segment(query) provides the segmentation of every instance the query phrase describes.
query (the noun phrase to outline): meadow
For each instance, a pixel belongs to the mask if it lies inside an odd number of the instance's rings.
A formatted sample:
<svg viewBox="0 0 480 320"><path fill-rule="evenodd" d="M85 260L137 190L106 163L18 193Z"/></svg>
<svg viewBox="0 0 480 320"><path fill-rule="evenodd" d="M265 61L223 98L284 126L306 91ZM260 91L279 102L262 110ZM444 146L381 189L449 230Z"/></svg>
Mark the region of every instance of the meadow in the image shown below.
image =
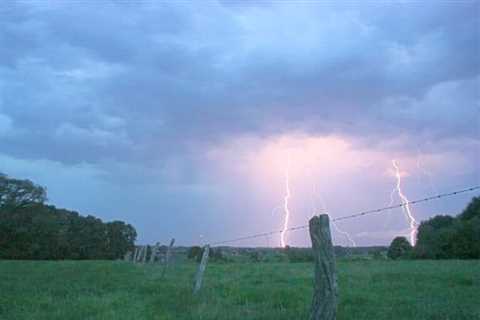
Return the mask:
<svg viewBox="0 0 480 320"><path fill-rule="evenodd" d="M197 296L192 296L192 283L196 268L195 263L182 263L173 266L162 280L162 265L144 265L115 261L0 261L0 319L8 320L31 319L173 319L238 319L307 319L312 295L313 267L312 263L212 263L208 265L202 290ZM480 319L480 261L407 261L370 260L362 261L338 260L339 302L337 319L373 320L393 319Z"/></svg>

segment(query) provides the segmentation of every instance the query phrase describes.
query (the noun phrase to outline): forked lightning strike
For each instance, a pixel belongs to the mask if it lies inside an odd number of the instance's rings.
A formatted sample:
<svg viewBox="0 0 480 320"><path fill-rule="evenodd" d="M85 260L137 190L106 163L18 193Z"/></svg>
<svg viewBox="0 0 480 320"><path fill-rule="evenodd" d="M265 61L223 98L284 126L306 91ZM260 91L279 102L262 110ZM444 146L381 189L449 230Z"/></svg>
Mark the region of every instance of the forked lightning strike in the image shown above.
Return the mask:
<svg viewBox="0 0 480 320"><path fill-rule="evenodd" d="M283 229L281 233L281 247L286 247L286 239L285 235L288 228L290 216L289 204L289 200L291 195L290 188L290 155L289 153L285 177L285 185L284 208L285 213L284 224Z"/></svg>
<svg viewBox="0 0 480 320"><path fill-rule="evenodd" d="M410 208L409 200L404 194L401 187L401 176L399 167L396 160L392 160L393 167L395 168L395 174L397 182L396 183L396 189L399 196L404 204L403 209L407 218L407 222L409 223L410 229L410 241L413 247L415 244L416 236L417 232L417 228L418 224L413 215Z"/></svg>
<svg viewBox="0 0 480 320"><path fill-rule="evenodd" d="M330 222L334 228L339 234L343 235L346 239L351 245L351 246L356 247L357 245L352 236L347 232L339 228L336 222L335 222L327 209L326 204L323 198L319 193L318 196L320 200L322 208L322 211L328 215L330 219ZM313 207L314 215L318 214L317 213L316 202L315 200L317 198L314 196L313 201L314 209ZM314 187L314 195L317 193L315 186Z"/></svg>
<svg viewBox="0 0 480 320"><path fill-rule="evenodd" d="M357 245L356 243L353 239L349 233L339 228L337 224L333 221L332 217L327 213L329 215L330 219L330 221L336 231L341 234L345 236L345 237L348 241L353 247L357 247Z"/></svg>

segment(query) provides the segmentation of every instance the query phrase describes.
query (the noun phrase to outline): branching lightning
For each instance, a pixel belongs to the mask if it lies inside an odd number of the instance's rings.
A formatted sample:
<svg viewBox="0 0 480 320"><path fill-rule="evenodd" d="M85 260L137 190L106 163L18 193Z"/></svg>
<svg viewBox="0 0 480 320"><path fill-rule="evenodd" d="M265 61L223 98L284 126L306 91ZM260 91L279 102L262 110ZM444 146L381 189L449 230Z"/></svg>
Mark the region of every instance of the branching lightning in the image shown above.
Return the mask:
<svg viewBox="0 0 480 320"><path fill-rule="evenodd" d="M390 201L388 205L386 206L392 206L394 202L394 197L393 197L396 191L396 188L392 189L392 190L390 194Z"/></svg>
<svg viewBox="0 0 480 320"><path fill-rule="evenodd" d="M290 188L290 155L289 153L288 158L287 165L285 175L285 187L284 206L283 206L285 214L284 223L283 229L281 233L281 245L282 247L286 247L286 239L285 235L288 228L290 216L289 204L289 200L291 195Z"/></svg>
<svg viewBox="0 0 480 320"><path fill-rule="evenodd" d="M321 195L320 193L317 193L315 185L314 184L313 191L312 203L313 205L313 215L317 214L316 198L315 195L319 198L321 205L321 210L329 216L330 220L330 222L335 230L340 234L344 236L346 239L351 245L351 246L356 247L357 245L352 236L347 232L339 228L337 223L335 222L327 209L327 207L325 201Z"/></svg>
<svg viewBox="0 0 480 320"><path fill-rule="evenodd" d="M353 239L349 233L343 230L338 227L337 223L334 222L330 216L330 221L336 231L344 236L353 247L356 247L357 245L355 241Z"/></svg>
<svg viewBox="0 0 480 320"><path fill-rule="evenodd" d="M412 245L415 245L416 236L417 232L417 228L418 224L413 215L410 207L408 198L404 194L401 187L401 176L399 167L396 160L392 160L393 167L395 168L395 174L397 182L396 183L396 189L399 196L404 204L403 209L410 227L410 241Z"/></svg>
<svg viewBox="0 0 480 320"><path fill-rule="evenodd" d="M397 191L396 187L395 189L394 187L390 193L390 201L387 205L388 208L394 204L394 196ZM383 225L384 228L389 224L391 219L391 215L387 215L387 217ZM391 211L390 209L389 212Z"/></svg>

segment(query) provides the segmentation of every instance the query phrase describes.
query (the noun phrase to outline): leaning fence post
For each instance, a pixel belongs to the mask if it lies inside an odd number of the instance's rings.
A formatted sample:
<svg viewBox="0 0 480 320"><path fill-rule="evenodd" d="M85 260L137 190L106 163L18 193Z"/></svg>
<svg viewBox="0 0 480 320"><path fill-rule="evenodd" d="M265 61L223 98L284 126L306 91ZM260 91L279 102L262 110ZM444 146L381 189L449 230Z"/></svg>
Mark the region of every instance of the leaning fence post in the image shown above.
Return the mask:
<svg viewBox="0 0 480 320"><path fill-rule="evenodd" d="M164 276L169 265L170 255L171 257L171 251L174 244L175 240L176 239L172 238L169 247L167 249L166 255L165 257L164 266L162 274L162 278Z"/></svg>
<svg viewBox="0 0 480 320"><path fill-rule="evenodd" d="M309 222L309 228L314 258L315 268L315 276L314 291L311 309L310 320L336 320L337 298L338 293L337 288L336 269L336 265L329 224L329 216L323 213L322 215L313 217Z"/></svg>
<svg viewBox="0 0 480 320"><path fill-rule="evenodd" d="M200 289L202 284L204 271L205 271L208 260L209 254L209 249L210 249L209 245L205 245L203 253L202 258L195 277L195 282L194 287L193 294L196 294Z"/></svg>

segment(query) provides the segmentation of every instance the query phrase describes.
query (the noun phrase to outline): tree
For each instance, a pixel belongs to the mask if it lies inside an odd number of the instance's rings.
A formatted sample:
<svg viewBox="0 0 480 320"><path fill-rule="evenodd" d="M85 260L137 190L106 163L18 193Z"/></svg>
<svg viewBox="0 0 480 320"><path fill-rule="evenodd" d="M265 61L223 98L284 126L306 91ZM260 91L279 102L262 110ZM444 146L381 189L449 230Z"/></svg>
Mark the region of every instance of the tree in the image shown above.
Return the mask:
<svg viewBox="0 0 480 320"><path fill-rule="evenodd" d="M39 186L30 181L13 179L0 174L0 259L114 259L121 258L127 251L132 249L137 235L135 230L132 226L121 221L115 221L107 223L93 216L84 217L76 212L57 208L51 205L45 205L46 195L45 188Z"/></svg>
<svg viewBox="0 0 480 320"><path fill-rule="evenodd" d="M426 221L422 222L418 229L418 240L414 252L414 256L418 258L439 259L476 259L480 258L480 197L474 197L468 205L458 217L444 216L436 216Z"/></svg>
<svg viewBox="0 0 480 320"><path fill-rule="evenodd" d="M456 220L454 217L441 215L438 215L428 220L422 221L418 229L416 246L414 251L415 257L419 258L436 259L446 259L452 257L450 244L455 232L454 227Z"/></svg>
<svg viewBox="0 0 480 320"><path fill-rule="evenodd" d="M480 217L480 197L474 197L467 207L464 210L459 216L460 219L465 221L468 220L472 219L476 217Z"/></svg>
<svg viewBox="0 0 480 320"><path fill-rule="evenodd" d="M43 203L47 200L46 193L46 189L43 187L35 184L29 180L22 180L10 178L6 175L0 172L0 209L7 209L12 210L29 205Z"/></svg>
<svg viewBox="0 0 480 320"><path fill-rule="evenodd" d="M456 225L455 232L452 237L450 246L451 250L451 255L453 258L466 259L480 259L480 217L475 217L466 221L459 220Z"/></svg>
<svg viewBox="0 0 480 320"><path fill-rule="evenodd" d="M412 247L411 245L405 237L395 237L391 243L388 251L387 256L392 259L404 258L409 257L412 251Z"/></svg>
<svg viewBox="0 0 480 320"><path fill-rule="evenodd" d="M136 238L137 234L134 228L129 224L127 224L122 221L114 221L106 224L107 239L107 250L109 258L113 259L117 259L121 258L129 251L134 249L134 242Z"/></svg>

